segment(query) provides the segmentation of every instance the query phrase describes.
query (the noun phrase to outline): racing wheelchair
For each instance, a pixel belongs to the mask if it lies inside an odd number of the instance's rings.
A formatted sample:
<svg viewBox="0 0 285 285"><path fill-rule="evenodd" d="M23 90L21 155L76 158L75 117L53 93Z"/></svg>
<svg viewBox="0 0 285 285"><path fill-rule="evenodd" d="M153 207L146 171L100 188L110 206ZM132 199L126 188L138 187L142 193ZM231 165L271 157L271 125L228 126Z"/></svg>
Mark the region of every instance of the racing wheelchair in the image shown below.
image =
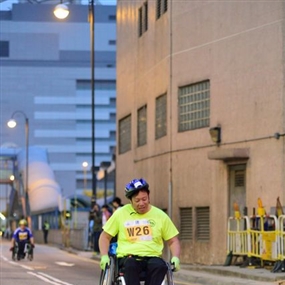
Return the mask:
<svg viewBox="0 0 285 285"><path fill-rule="evenodd" d="M25 243L24 248L22 254L20 251L20 246L16 241L15 244L12 250L12 260L14 260L14 261L18 260L18 261L25 258L27 254L27 259L31 261L33 260L33 247L31 243L29 242Z"/></svg>
<svg viewBox="0 0 285 285"><path fill-rule="evenodd" d="M115 254L111 254L109 253L110 262L109 266L106 266L105 270L101 271L100 281L99 285L126 285L124 277L123 269L118 267L118 260ZM161 285L174 285L173 276L172 271L173 271L172 267L170 263L166 262L167 267L168 269L164 279ZM140 280L142 285L144 284L145 278L145 272L140 273Z"/></svg>

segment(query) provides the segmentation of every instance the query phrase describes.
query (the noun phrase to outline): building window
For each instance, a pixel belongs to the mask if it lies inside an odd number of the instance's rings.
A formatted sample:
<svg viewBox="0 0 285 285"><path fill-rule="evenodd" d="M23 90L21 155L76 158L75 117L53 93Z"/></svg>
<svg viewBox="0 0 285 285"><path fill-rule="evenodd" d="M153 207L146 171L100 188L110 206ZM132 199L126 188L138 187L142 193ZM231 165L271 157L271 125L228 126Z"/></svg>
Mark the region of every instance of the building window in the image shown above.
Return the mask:
<svg viewBox="0 0 285 285"><path fill-rule="evenodd" d="M120 120L119 121L119 154L122 154L130 150L131 150L131 115L128 115L128 116Z"/></svg>
<svg viewBox="0 0 285 285"><path fill-rule="evenodd" d="M156 0L156 18L159 19L168 9L168 0Z"/></svg>
<svg viewBox="0 0 285 285"><path fill-rule="evenodd" d="M98 90L116 90L116 81L114 80L95 80L94 85L95 89ZM76 85L77 90L91 90L91 80L77 80Z"/></svg>
<svg viewBox="0 0 285 285"><path fill-rule="evenodd" d="M138 146L142 146L146 144L147 142L147 107L146 105L144 106L138 110L137 115L137 144Z"/></svg>
<svg viewBox="0 0 285 285"><path fill-rule="evenodd" d="M156 97L155 116L155 138L158 139L164 136L166 136L167 132L167 97L165 93L157 98Z"/></svg>
<svg viewBox="0 0 285 285"><path fill-rule="evenodd" d="M192 240L193 238L193 219L192 208L190 207L188 208L180 208L180 221L181 223L179 236L181 240Z"/></svg>
<svg viewBox="0 0 285 285"><path fill-rule="evenodd" d="M210 241L210 208L208 207L199 207L197 208L196 209L196 235L197 241L203 241L207 242Z"/></svg>
<svg viewBox="0 0 285 285"><path fill-rule="evenodd" d="M0 57L9 57L9 41L0 41Z"/></svg>
<svg viewBox="0 0 285 285"><path fill-rule="evenodd" d="M116 15L109 15L109 17L108 17L110 21L116 21Z"/></svg>
<svg viewBox="0 0 285 285"><path fill-rule="evenodd" d="M142 36L143 33L147 31L148 27L148 2L146 2L139 8L138 13L139 13L138 18L139 22L138 27L139 25L139 36Z"/></svg>
<svg viewBox="0 0 285 285"><path fill-rule="evenodd" d="M116 45L116 40L109 40L109 45Z"/></svg>
<svg viewBox="0 0 285 285"><path fill-rule="evenodd" d="M179 116L178 120L179 122L179 132L196 129L200 128L209 127L210 119L210 80L205 81L201 82L182 87L180 87L178 92Z"/></svg>

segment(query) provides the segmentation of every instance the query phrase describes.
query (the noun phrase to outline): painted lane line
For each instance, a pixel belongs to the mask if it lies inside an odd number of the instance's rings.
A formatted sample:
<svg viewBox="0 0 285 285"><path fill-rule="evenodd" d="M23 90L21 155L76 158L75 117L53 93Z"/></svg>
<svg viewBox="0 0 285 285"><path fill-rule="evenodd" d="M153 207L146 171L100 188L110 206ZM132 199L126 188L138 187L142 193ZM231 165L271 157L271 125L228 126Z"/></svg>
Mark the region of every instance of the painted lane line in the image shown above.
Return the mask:
<svg viewBox="0 0 285 285"><path fill-rule="evenodd" d="M19 265L23 268L29 270L34 270L34 268L27 266L23 265Z"/></svg>
<svg viewBox="0 0 285 285"><path fill-rule="evenodd" d="M19 264L13 261L7 261L11 264L14 265L19 266Z"/></svg>
<svg viewBox="0 0 285 285"><path fill-rule="evenodd" d="M64 285L73 285L73 284L62 281L49 275L42 272L39 272L37 273L43 276L51 279L52 280Z"/></svg>
<svg viewBox="0 0 285 285"><path fill-rule="evenodd" d="M44 277L39 275L36 273L31 272L27 272L27 273L36 277L48 283L56 285L61 285L58 283L54 283L56 282L51 281L48 279Z"/></svg>
<svg viewBox="0 0 285 285"><path fill-rule="evenodd" d="M54 262L57 264L63 266L70 266L70 267L75 265L71 263L61 262Z"/></svg>

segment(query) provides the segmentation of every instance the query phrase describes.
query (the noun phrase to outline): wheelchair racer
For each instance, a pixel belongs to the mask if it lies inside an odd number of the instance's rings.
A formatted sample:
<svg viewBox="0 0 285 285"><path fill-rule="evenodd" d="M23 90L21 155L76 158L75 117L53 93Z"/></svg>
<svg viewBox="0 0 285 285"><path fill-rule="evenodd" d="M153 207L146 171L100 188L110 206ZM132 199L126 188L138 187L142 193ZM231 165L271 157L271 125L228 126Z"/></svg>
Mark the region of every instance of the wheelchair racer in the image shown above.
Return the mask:
<svg viewBox="0 0 285 285"><path fill-rule="evenodd" d="M117 255L119 266L124 268L124 278L127 285L140 285L140 278L139 276L142 271L146 271L145 285L160 285L162 282L168 269L165 261L161 258L164 245L164 241L166 241L172 254L171 262L174 266L174 271L180 270L180 243L178 237L179 232L167 214L158 208L150 204L149 189L149 185L143 178L135 179L126 185L125 190L125 196L130 200L130 204L128 204L115 211L103 228L99 241L101 259L100 266L103 271L110 262L108 252L110 241L114 236L118 235L118 240Z"/></svg>
<svg viewBox="0 0 285 285"><path fill-rule="evenodd" d="M11 241L12 245L10 249L12 251L14 250L15 244L16 242L18 245L18 253L17 253L19 258L25 258L25 252L24 252L26 244L29 243L30 243L33 249L34 245L34 238L32 232L27 226L27 221L24 219L23 219L19 221L19 226L14 232Z"/></svg>

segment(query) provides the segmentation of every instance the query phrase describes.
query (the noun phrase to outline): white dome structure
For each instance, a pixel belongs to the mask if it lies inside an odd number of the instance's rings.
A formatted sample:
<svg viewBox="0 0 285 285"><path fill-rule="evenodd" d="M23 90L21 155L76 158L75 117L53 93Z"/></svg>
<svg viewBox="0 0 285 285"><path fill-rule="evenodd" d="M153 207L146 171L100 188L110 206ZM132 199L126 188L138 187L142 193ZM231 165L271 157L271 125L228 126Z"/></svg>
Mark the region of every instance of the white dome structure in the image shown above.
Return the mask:
<svg viewBox="0 0 285 285"><path fill-rule="evenodd" d="M53 171L48 163L47 151L45 149L38 147L29 147L29 158L28 181L28 188L29 200L31 212L35 212L42 211L57 207L59 206L59 202L61 199L61 192L59 184L55 181L55 177ZM22 174L24 178L26 174L26 157L24 149L18 154L19 170Z"/></svg>

